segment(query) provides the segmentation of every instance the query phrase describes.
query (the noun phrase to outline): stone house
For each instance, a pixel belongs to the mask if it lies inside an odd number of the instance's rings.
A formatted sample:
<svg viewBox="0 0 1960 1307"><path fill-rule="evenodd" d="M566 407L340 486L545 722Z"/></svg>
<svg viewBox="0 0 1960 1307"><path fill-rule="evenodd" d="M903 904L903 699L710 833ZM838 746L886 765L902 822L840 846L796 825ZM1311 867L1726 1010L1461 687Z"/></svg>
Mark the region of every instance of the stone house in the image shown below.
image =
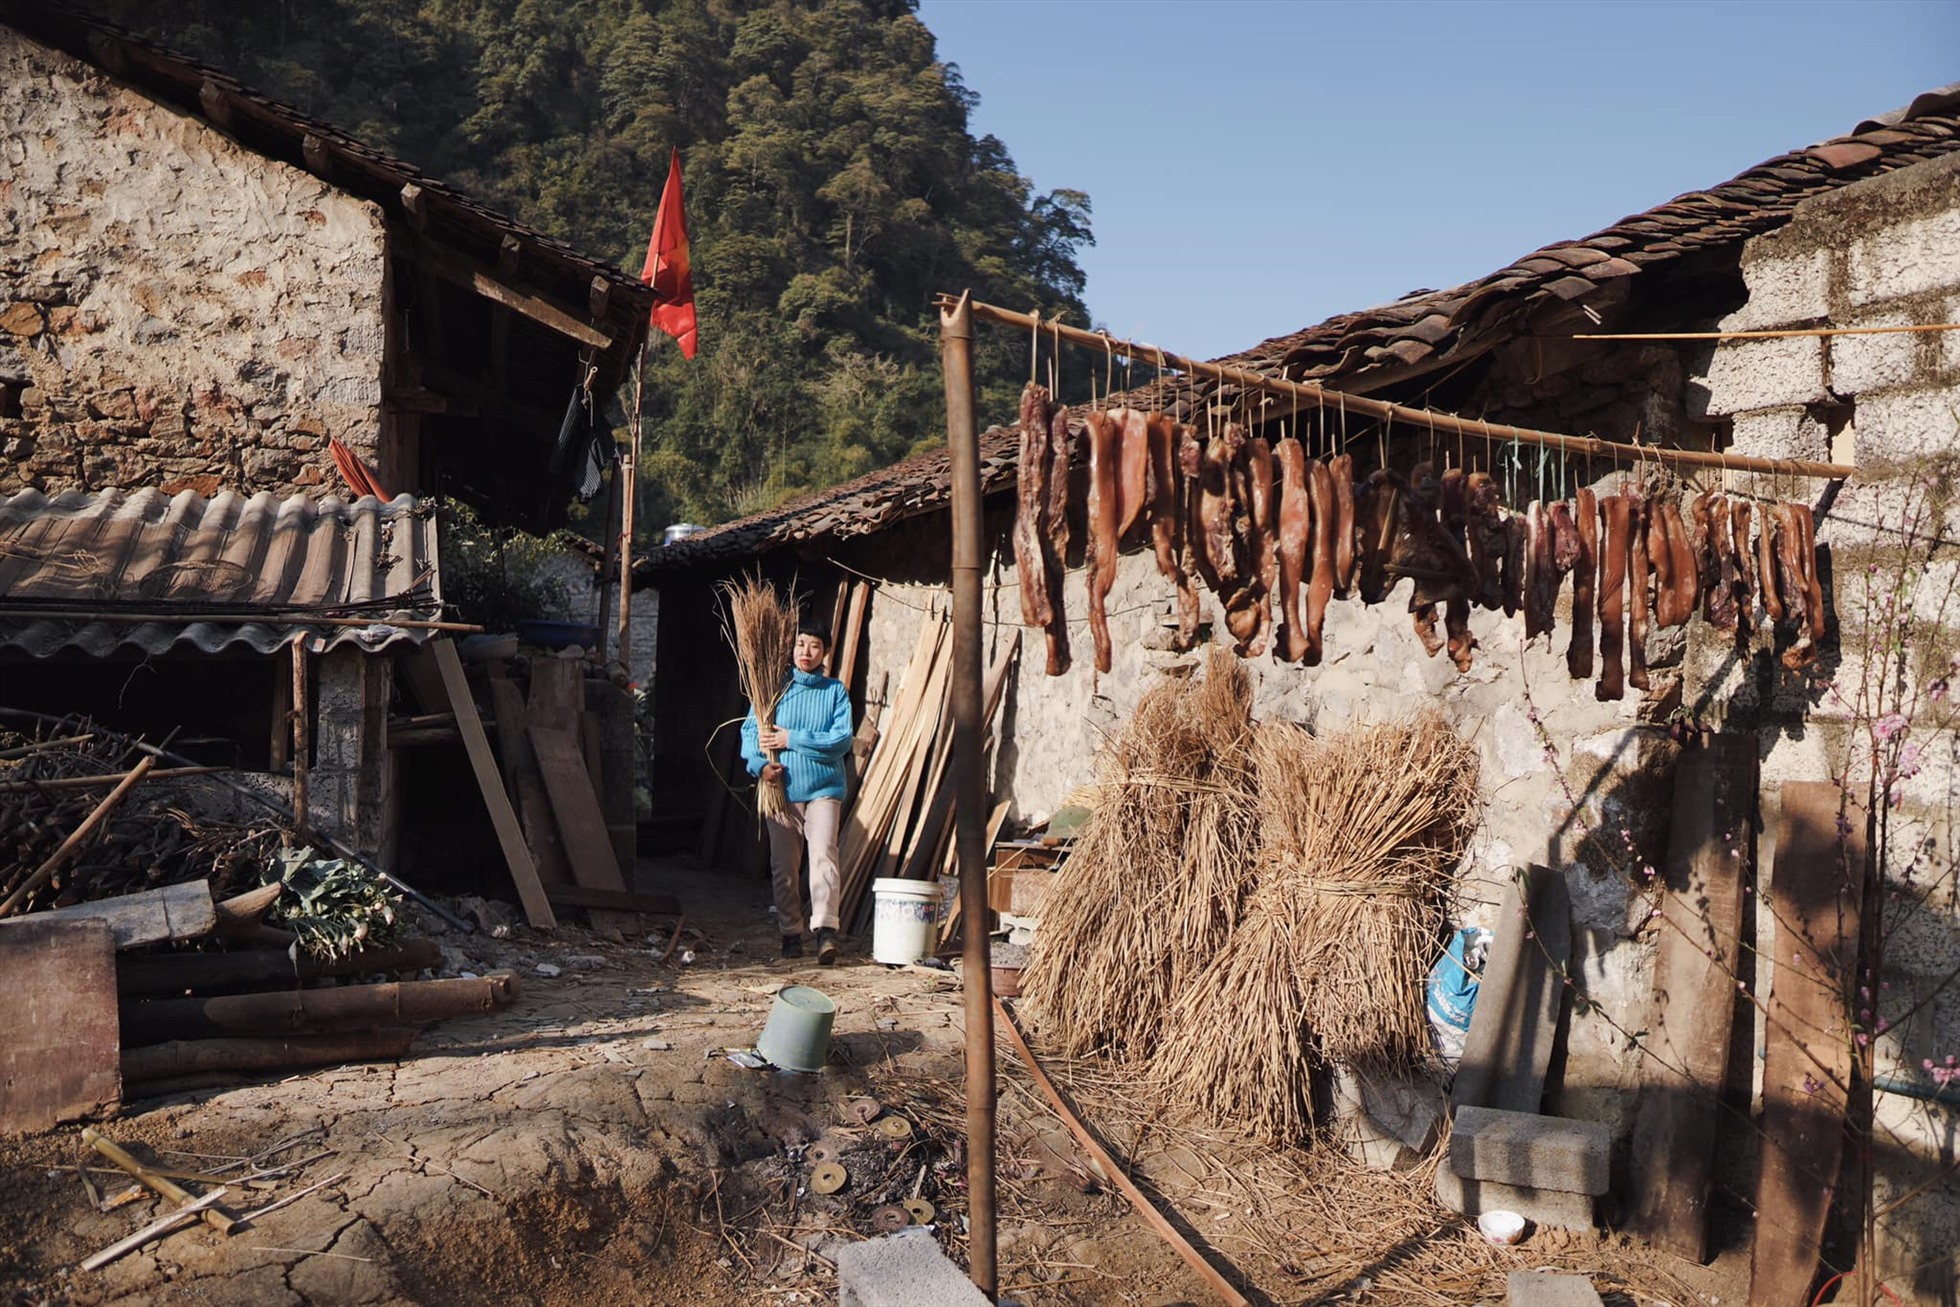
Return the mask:
<svg viewBox="0 0 1960 1307"><path fill-rule="evenodd" d="M1607 1124L1615 1135L1614 1190L1599 1214L1618 1223L1642 1101L1640 1038L1666 1010L1654 991L1657 938L1650 902L1606 856L1624 832L1644 863L1663 862L1678 748L1669 725L1707 725L1754 740L1759 763L1754 914L1742 923L1746 993L1770 995L1791 925L1770 907L1785 784L1861 775L1878 745L1911 739L1910 764L1893 767L1879 836L1891 906L1882 971L1856 1032L1878 1046L1874 1202L1930 1185L1879 1223L1880 1271L1907 1300L1946 1301L1960 1268L1960 1201L1951 1180L1951 1108L1930 1104L1922 1062L1960 1050L1960 938L1952 815L1960 741L1941 705L1956 654L1951 502L1960 401L1960 332L1734 337L1731 333L1960 323L1960 94L1948 87L1822 144L1798 150L1447 291L1424 291L1269 341L1221 362L1403 404L1618 442L1855 464L1857 476L1831 483L1723 472L1700 478L1735 495L1813 503L1833 628L1816 677L1786 672L1762 636L1745 645L1697 620L1649 643L1655 689L1608 704L1566 673L1563 643L1525 642L1521 618L1474 611L1475 661L1467 673L1423 651L1397 594L1376 608L1338 600L1328 611L1322 667L1252 661L1259 715L1335 726L1436 704L1482 754L1482 831L1461 874L1460 919L1489 925L1513 868L1542 863L1560 875L1571 899L1574 985L1590 1004L1569 1014L1562 1074L1544 1110ZM843 572L876 577L857 694L900 676L930 598L950 577L945 456L931 453L766 514L730 523L647 556L635 581L661 589L665 614L705 613L714 580L751 566L817 590ZM1028 642L1009 685L992 785L1018 822L1039 824L1088 778L1098 743L1164 670L1193 662L1169 648L1174 602L1146 543L1122 555L1108 602L1116 665L1097 678L1088 655L1081 574L1072 568L1064 588L1076 656L1071 671L1051 679ZM661 636L655 698L659 802L696 812L711 785L700 747L716 720L739 710L723 657L693 618ZM1342 441L1362 468L1432 459L1495 468L1514 505L1590 483L1609 488L1644 469L1464 445L1423 431L1420 417L1385 429L1328 413L1299 419L1272 403L1262 420L1300 422L1320 450ZM1748 999L1739 1002L1715 1205L1745 1212L1754 1198L1765 1018ZM989 539L987 656L1019 620L1010 534L1017 434L996 428L981 441ZM1162 388L1141 397L1186 417L1242 400L1229 390ZM1608 333L1675 336L1657 340L1588 340Z"/></svg>
<svg viewBox="0 0 1960 1307"><path fill-rule="evenodd" d="M490 523L540 531L561 523L571 496L548 467L571 398L584 388L602 413L644 342L652 291L622 271L529 228L212 68L58 4L0 0L0 493L17 513L125 515L137 492L151 492L143 512L230 532L255 496L323 501L306 511L340 521L345 536L394 511L344 505L330 442L352 451L389 495L457 499ZM203 685L209 659L226 660L261 721L228 723L262 760L284 680L283 646L319 635L317 703L355 705L322 721L315 747L391 773L399 767L376 732L393 699L394 655L428 638L415 629L359 642L293 619L273 626L274 648L157 638L103 652L24 638L15 613L0 658L0 697L16 705L58 682L63 661L143 662L146 675ZM393 836L371 808L393 785L368 777L366 812L350 796L326 813L371 853L390 848ZM127 602L148 569L106 559L107 590L82 588L66 599ZM141 597L162 602L240 603L273 590L200 589L179 584ZM441 597L431 553L416 604ZM56 598L44 571L38 598ZM194 717L197 694L179 698Z"/></svg>

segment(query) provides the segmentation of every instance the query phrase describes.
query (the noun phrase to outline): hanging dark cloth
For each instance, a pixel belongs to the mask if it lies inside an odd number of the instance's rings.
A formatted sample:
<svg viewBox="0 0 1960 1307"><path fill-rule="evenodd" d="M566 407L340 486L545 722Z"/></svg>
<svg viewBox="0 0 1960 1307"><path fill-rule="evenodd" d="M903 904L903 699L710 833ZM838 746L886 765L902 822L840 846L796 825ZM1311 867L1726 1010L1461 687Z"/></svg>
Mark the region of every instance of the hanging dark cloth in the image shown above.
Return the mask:
<svg viewBox="0 0 1960 1307"><path fill-rule="evenodd" d="M603 484L603 473L618 461L617 444L602 424L592 392L582 384L573 391L551 454L550 472L567 486L581 503L588 502L598 494Z"/></svg>

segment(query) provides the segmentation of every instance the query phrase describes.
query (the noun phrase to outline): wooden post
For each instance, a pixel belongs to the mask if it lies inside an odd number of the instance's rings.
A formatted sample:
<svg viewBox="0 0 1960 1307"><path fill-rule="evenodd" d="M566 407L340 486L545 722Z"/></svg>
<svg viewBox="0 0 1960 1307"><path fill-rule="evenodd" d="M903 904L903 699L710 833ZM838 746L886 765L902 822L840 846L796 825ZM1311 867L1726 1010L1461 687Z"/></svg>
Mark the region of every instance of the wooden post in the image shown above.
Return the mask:
<svg viewBox="0 0 1960 1307"><path fill-rule="evenodd" d="M291 702L292 722L292 803L295 838L305 841L310 824L308 783L311 751L310 718L311 714L306 643L307 637L302 634L292 642Z"/></svg>
<svg viewBox="0 0 1960 1307"><path fill-rule="evenodd" d="M970 924L987 920L983 755L984 750L981 573L984 553L982 499L971 357L973 322L970 293L940 312L951 486L953 625L951 696L954 752L954 790L963 915ZM988 935L977 927L964 932L963 969L967 1111L970 1276L977 1288L991 1300L996 1296L998 1279L995 1209L996 1087Z"/></svg>
<svg viewBox="0 0 1960 1307"><path fill-rule="evenodd" d="M641 349L635 365L635 393L628 438L621 453L618 475L621 488L622 516L619 539L619 601L617 642L618 660L626 669L630 681L632 670L631 601L631 577L636 510L637 478L637 451L640 440L643 409L644 371L650 339Z"/></svg>

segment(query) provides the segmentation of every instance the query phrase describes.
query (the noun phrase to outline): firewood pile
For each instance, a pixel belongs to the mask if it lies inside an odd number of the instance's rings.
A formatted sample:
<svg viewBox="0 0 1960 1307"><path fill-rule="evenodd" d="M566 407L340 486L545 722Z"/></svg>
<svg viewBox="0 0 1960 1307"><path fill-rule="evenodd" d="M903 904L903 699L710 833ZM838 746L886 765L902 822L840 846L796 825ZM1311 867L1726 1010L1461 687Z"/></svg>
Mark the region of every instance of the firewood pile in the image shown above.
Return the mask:
<svg viewBox="0 0 1960 1307"><path fill-rule="evenodd" d="M1419 462L1406 473L1381 467L1360 478L1348 453L1315 460L1301 438L1268 439L1230 421L1204 433L1159 414L1127 408L1072 413L1032 382L1022 396L1017 516L1012 536L1024 625L1046 631L1049 675L1063 674L1071 663L1062 591L1070 532L1072 462L1078 438L1087 452L1084 581L1096 669L1111 671L1113 649L1106 612L1120 546L1148 541L1176 597L1176 649L1194 649L1202 637L1200 583L1217 597L1234 652L1311 667L1323 661L1323 627L1330 599L1354 597L1378 605L1407 577L1414 630L1431 658L1447 649L1458 670L1469 671L1478 643L1469 626L1472 607L1524 614L1526 638L1554 641L1561 598L1569 589L1567 663L1572 679L1593 679L1601 702L1650 688L1644 648L1649 631L1700 620L1741 640L1760 632L1792 673L1812 667L1829 626L1810 507L1704 492L1664 479L1621 476L1613 494L1578 488L1572 496L1511 509L1490 473Z"/></svg>
<svg viewBox="0 0 1960 1307"><path fill-rule="evenodd" d="M30 735L0 730L0 903L12 904L0 916L125 895L162 886L208 880L219 898L258 886L282 831L271 819L243 822L221 820L189 811L176 787L153 784L205 769L153 768L112 807L96 816L108 798L143 759L126 748L122 740L82 725ZM52 861L54 869L29 886Z"/></svg>

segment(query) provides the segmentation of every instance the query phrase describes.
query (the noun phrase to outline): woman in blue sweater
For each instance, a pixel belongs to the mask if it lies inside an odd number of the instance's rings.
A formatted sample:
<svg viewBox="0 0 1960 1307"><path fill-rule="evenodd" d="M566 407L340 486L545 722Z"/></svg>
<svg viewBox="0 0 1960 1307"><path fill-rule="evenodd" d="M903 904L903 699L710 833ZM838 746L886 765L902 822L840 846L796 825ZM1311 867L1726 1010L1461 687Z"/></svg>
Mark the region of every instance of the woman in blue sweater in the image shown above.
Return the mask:
<svg viewBox="0 0 1960 1307"><path fill-rule="evenodd" d="M810 925L817 933L817 964L829 966L836 960L840 892L837 841L846 786L845 762L854 737L847 687L820 672L828 647L827 633L805 625L796 636L788 682L775 711L775 726L761 731L752 710L742 724L743 755L750 775L765 780L782 779L794 814L790 820L768 822L774 892L785 958L802 956L803 911L799 880L801 857L806 842L810 853ZM776 751L779 762L769 762L764 750Z"/></svg>

